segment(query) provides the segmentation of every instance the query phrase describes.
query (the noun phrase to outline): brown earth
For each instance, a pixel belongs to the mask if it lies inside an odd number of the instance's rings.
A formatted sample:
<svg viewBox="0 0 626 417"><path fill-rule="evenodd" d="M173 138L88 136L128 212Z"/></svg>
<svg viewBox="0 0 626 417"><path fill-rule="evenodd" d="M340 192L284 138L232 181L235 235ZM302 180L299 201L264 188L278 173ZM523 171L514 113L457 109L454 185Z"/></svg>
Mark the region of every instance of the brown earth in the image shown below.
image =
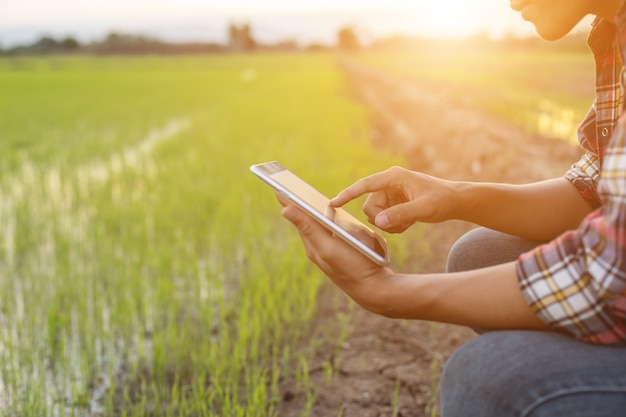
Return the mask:
<svg viewBox="0 0 626 417"><path fill-rule="evenodd" d="M298 387L297 378L286 378L281 383L280 416L406 417L439 416L438 384L442 366L455 349L476 335L470 330L459 326L417 321L390 320L367 312L353 305L335 288L330 285L323 289L315 332L309 340L322 340L319 345L309 347L315 354L313 363L308 364L309 385ZM405 157L409 168L445 178L520 183L561 176L579 156L581 150L562 141L530 134L516 126L464 104L462 92L456 92L454 98L446 91L426 82L398 78L380 70L364 66L352 60L344 59L341 64L349 80L356 98L366 103L371 108L375 129L373 144L402 153ZM430 246L420 256L419 262L403 266L408 272L440 272L445 270L445 260L449 247L464 232L473 226L456 220L436 225L423 225ZM350 329L348 337L342 340L339 333Z"/></svg>

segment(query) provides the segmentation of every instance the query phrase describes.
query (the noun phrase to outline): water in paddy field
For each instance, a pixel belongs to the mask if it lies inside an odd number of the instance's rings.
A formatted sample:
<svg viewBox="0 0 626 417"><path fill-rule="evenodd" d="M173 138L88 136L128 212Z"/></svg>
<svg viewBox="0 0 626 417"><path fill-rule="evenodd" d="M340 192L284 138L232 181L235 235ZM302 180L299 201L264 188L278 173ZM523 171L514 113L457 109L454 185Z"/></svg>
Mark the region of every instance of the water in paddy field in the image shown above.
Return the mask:
<svg viewBox="0 0 626 417"><path fill-rule="evenodd" d="M158 170L149 154L159 142L169 140L192 125L190 119L176 119L150 131L137 145L123 150L103 160L68 169L40 168L24 160L20 169L0 180L0 303L4 307L0 312L0 408L10 415L36 415L37 411L45 410L47 416L92 415L103 411L100 402L112 383L111 379L118 373L124 359L141 349L144 356L150 357L150 340L123 341L111 330L112 307L103 296L106 284L96 278L100 272L92 262L96 255L96 227L91 223L97 209L90 200L105 186L119 182L123 172L133 171L143 178L155 178ZM145 189L138 184L134 192L145 195ZM111 186L111 197L114 201L116 186ZM132 297L121 292L116 297ZM91 384L89 392L84 388Z"/></svg>
<svg viewBox="0 0 626 417"><path fill-rule="evenodd" d="M540 104L539 109L539 113L537 117L537 128L539 133L544 136L563 139L573 143L577 143L577 129L580 119L573 108L562 106L554 102L547 100L543 100Z"/></svg>

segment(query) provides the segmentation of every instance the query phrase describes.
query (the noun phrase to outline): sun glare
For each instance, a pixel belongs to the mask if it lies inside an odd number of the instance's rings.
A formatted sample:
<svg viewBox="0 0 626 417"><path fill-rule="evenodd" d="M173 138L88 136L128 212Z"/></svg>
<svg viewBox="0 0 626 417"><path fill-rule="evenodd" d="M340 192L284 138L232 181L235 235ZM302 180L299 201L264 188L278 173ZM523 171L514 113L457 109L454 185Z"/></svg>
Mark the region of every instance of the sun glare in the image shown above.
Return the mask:
<svg viewBox="0 0 626 417"><path fill-rule="evenodd" d="M485 18L485 11L480 9L477 2L473 2L465 0L438 0L440 1L421 2L417 2L415 9L416 18L420 26L415 29L425 36L453 38L459 38L474 34L479 30Z"/></svg>

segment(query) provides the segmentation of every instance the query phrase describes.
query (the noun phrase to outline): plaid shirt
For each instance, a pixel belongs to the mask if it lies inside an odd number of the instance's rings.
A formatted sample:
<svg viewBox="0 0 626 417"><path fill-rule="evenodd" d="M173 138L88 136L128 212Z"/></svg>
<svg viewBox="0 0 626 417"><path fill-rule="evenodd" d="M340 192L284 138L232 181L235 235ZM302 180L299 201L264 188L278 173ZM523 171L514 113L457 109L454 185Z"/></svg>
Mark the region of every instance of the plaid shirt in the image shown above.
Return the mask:
<svg viewBox="0 0 626 417"><path fill-rule="evenodd" d="M596 209L585 218L577 230L567 232L555 240L521 256L517 262L517 273L525 299L538 316L553 328L565 331L579 339L590 343L626 345L626 112L622 111L623 84L625 75L622 58L626 52L626 6L624 2L614 23L597 18L587 39L596 59L596 101L579 127L579 140L587 153L564 175Z"/></svg>

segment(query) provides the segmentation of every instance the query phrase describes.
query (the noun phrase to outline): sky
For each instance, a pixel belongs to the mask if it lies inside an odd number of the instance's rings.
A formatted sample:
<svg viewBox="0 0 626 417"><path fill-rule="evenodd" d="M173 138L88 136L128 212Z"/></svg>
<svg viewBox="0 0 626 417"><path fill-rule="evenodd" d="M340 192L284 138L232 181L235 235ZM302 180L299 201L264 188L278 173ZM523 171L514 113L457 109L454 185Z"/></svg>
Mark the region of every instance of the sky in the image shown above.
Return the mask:
<svg viewBox="0 0 626 417"><path fill-rule="evenodd" d="M263 43L289 39L302 43L334 43L338 28L348 25L355 27L365 37L373 38L395 34L416 35L434 37L458 38L481 32L497 37L505 34L530 35L534 33L533 27L510 8L507 0L241 0L0 0L0 46L5 47L31 42L42 36L62 37L72 36L84 42L99 40L112 31L152 36L175 42L198 41L225 42L229 22L251 24L255 38ZM587 21L582 26L589 26Z"/></svg>

